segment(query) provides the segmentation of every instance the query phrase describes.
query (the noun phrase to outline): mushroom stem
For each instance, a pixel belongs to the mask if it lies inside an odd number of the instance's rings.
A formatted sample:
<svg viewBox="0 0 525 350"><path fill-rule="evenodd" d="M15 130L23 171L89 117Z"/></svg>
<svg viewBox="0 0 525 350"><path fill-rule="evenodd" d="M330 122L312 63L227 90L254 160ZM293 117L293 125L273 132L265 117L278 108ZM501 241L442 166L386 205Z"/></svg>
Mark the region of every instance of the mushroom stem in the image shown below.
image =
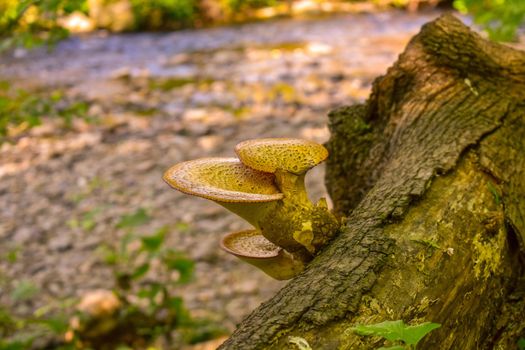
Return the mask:
<svg viewBox="0 0 525 350"><path fill-rule="evenodd" d="M258 217L259 223L257 227L268 240L285 249L299 259L306 262L312 259L314 254L335 235L340 225L339 221L335 217L327 208L326 201L320 200L316 206L309 201L305 186L305 173L297 174L282 170L275 170L277 188L284 194L284 199L270 203L275 206L269 212Z"/></svg>
<svg viewBox="0 0 525 350"><path fill-rule="evenodd" d="M248 222L256 228L260 230L261 228L261 223L265 217L269 217L271 213L275 212L278 206L278 202L257 202L253 203L239 202L224 202L216 201L216 202L230 211L234 213Z"/></svg>
<svg viewBox="0 0 525 350"><path fill-rule="evenodd" d="M308 198L305 186L305 177L306 173L301 174L297 175L286 171L280 170L275 171L276 182L277 186L286 198L293 198L295 202L301 203L307 206L311 206L311 203Z"/></svg>

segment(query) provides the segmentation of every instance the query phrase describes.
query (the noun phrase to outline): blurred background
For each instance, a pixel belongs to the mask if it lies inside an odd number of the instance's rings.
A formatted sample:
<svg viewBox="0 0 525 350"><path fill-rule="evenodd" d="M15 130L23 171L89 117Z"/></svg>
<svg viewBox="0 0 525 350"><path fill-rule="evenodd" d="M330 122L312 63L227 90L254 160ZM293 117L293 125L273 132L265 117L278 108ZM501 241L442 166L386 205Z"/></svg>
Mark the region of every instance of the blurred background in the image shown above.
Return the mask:
<svg viewBox="0 0 525 350"><path fill-rule="evenodd" d="M232 156L235 144L246 139L269 137L299 137L325 143L329 137L326 114L335 107L362 102L368 97L373 80L384 73L423 24L450 10L491 39L508 41L522 49L525 0L372 0L368 1L260 0L0 0L0 349L215 349L245 316L284 285L220 250L218 241L226 233L248 228L248 224L214 203L173 191L161 179L163 172L177 162L201 157ZM323 180L323 165L311 170L307 179L309 195L314 201L326 195Z"/></svg>

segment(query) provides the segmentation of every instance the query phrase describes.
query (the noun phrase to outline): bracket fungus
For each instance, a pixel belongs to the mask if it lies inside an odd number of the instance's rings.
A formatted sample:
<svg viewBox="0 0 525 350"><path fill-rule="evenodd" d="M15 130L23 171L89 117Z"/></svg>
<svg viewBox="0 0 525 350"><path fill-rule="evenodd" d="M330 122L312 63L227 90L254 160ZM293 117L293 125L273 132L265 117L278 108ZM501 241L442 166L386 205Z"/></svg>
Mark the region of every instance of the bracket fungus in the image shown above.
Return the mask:
<svg viewBox="0 0 525 350"><path fill-rule="evenodd" d="M304 263L296 259L280 247L267 240L258 230L245 230L243 231L235 232L225 235L221 241L221 248L231 254L250 264L255 266L270 276L278 280L285 280L291 278L304 269Z"/></svg>
<svg viewBox="0 0 525 350"><path fill-rule="evenodd" d="M264 226L263 233L270 241L292 252L300 252L304 255L312 255L331 238L339 226L339 222L329 211L324 198L315 206L309 201L305 186L305 176L307 171L325 160L328 156L328 152L324 146L308 140L288 138L268 138L262 139L248 140L240 143L234 148L241 162L254 169L275 174L277 185L284 195L277 219ZM285 234L282 229L283 220L286 224L289 228Z"/></svg>
<svg viewBox="0 0 525 350"><path fill-rule="evenodd" d="M172 187L184 193L212 200L225 207L258 228L260 219L264 214L272 211L276 201L282 199L283 195L275 185L272 175L254 170L244 165L236 158L201 158L180 163L173 166L164 173L163 179Z"/></svg>
<svg viewBox="0 0 525 350"><path fill-rule="evenodd" d="M170 186L182 192L212 200L223 206L246 220L255 227L255 231L243 231L235 234L222 243L223 248L230 253L260 268L272 277L279 279L291 278L303 269L305 263L311 260L316 252L332 238L340 227L340 222L327 208L326 202L323 198L315 205L309 201L304 184L305 175L308 170L327 158L329 152L321 145L307 140L283 138L249 140L240 143L234 148L239 158L205 158L183 162L173 166L165 172L164 179ZM236 241L232 237L241 240L260 243L263 236L275 248L275 256L262 260L245 252L231 248L231 244Z"/></svg>

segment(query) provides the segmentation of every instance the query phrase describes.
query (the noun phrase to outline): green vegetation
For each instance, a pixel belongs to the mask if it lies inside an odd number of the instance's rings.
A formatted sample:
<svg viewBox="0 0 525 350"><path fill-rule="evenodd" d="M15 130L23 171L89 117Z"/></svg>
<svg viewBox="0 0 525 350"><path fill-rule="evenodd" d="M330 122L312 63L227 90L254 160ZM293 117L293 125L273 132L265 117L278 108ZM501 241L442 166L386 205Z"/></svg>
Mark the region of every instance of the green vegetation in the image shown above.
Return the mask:
<svg viewBox="0 0 525 350"><path fill-rule="evenodd" d="M148 0L25 0L21 1L9 0L0 0L0 38L2 42L0 49L15 46L33 47L44 43L53 44L68 35L68 31L64 25L63 19L72 14L76 13L92 20L94 27L105 28L112 30L152 30L194 27L236 20L242 20L252 17L255 9L266 7L288 6L290 2L283 0L223 0L212 2L201 0ZM477 23L483 26L494 40L514 40L517 28L525 21L525 2L518 0L454 0L454 7L462 13L471 14ZM409 5L408 0L392 0L388 3L396 7L405 7ZM377 4L378 0L369 0Z"/></svg>
<svg viewBox="0 0 525 350"><path fill-rule="evenodd" d="M74 301L72 298L58 302L52 302L43 307L37 309L30 314L22 315L17 315L10 310L3 306L0 306L0 350L20 350L44 348L48 346L58 350L73 350L72 344L63 344L54 341L63 337L68 328L68 317L65 311L70 308ZM23 279L10 282L4 275L2 270L0 270L0 290L4 293L8 294L10 299L15 303L30 303L40 292L40 288L29 280ZM10 250L4 255L0 257L8 264L14 264L18 259L18 254L21 248L17 247Z"/></svg>
<svg viewBox="0 0 525 350"><path fill-rule="evenodd" d="M521 0L454 0L454 7L459 11L465 14L471 14L475 22L483 27L488 33L491 39L499 41L511 41L516 39L517 28L525 22L525 1Z"/></svg>
<svg viewBox="0 0 525 350"><path fill-rule="evenodd" d="M272 0L224 0L213 2L198 0L84 0L0 0L0 50L16 46L22 46L30 48L44 43L52 44L69 35L63 20L68 16L75 13L91 20L95 28L103 28L117 31L173 29L192 27L198 27L208 24L228 21L238 17L249 17L251 10L262 7L276 5L280 1Z"/></svg>
<svg viewBox="0 0 525 350"><path fill-rule="evenodd" d="M407 325L401 320L396 320L394 321L385 321L380 323L369 325L358 325L352 328L352 330L363 336L376 336L381 337L393 343L392 346L385 348L383 347L377 350L408 350L415 349L420 340L431 331L440 327L440 324L427 322L413 326Z"/></svg>
<svg viewBox="0 0 525 350"><path fill-rule="evenodd" d="M120 31L125 30L150 30L186 28L253 18L254 10L264 7L286 7L292 2L284 0L222 0L213 2L201 0L90 0L0 0L0 49L8 47L19 46L32 47L44 43L52 44L68 35L63 19L72 14L80 14L86 19L90 19L94 27ZM454 7L462 13L471 14L477 23L483 26L493 39L506 41L515 39L517 29L525 20L525 2L521 0L454 0ZM410 5L409 0L389 0L389 5L397 7L405 7ZM385 1L369 0L373 3L385 4ZM350 0L356 3L360 0Z"/></svg>
<svg viewBox="0 0 525 350"><path fill-rule="evenodd" d="M43 43L47 43L52 44L67 36L68 32L57 22L59 18L76 10L85 10L88 2L84 0L0 0L0 39L3 39L0 45L0 49L15 46L24 46L30 48Z"/></svg>
<svg viewBox="0 0 525 350"><path fill-rule="evenodd" d="M184 301L176 292L177 288L191 281L193 277L194 263L182 253L167 246L166 241L171 227L164 226L149 234L138 234L137 229L150 222L151 218L145 209L139 208L135 212L121 217L115 225L115 229L123 236L115 243L101 245L97 251L104 263L112 269L114 286L111 290L92 292L80 300L70 299L39 308L30 315L16 315L5 308L0 308L0 350L37 349L51 348L56 349L139 349L158 344L169 344L170 348L178 348L183 344L192 344L215 338L226 333L224 329L209 320L192 318L184 305ZM21 280L8 285L6 281L1 283L2 290L9 290L11 299L17 303L30 302L41 290L29 280ZM8 252L4 258L9 262L15 262L17 257ZM185 223L174 227L182 231L189 229ZM90 220L90 229L96 225L95 215Z"/></svg>
<svg viewBox="0 0 525 350"><path fill-rule="evenodd" d="M34 94L22 89L17 89L11 86L8 82L0 81L0 144L11 136L15 136L33 127L41 124L42 118L47 117L60 119L65 127L70 127L74 118L83 118L87 120L87 113L88 105L83 102L77 102L68 100L61 91L57 90L49 93Z"/></svg>

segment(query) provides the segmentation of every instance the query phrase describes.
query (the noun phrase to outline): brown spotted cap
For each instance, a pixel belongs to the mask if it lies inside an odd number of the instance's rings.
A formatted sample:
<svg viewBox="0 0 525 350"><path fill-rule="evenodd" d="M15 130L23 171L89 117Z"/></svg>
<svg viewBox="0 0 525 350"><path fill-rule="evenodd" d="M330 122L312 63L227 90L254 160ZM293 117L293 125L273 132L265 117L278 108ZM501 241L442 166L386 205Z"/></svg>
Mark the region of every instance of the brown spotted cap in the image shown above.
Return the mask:
<svg viewBox="0 0 525 350"><path fill-rule="evenodd" d="M223 202L269 202L284 198L274 183L274 175L256 170L246 166L236 158L203 158L184 162L174 165L164 173L163 179L172 187L184 193L197 196L216 201Z"/></svg>
<svg viewBox="0 0 525 350"><path fill-rule="evenodd" d="M303 173L325 160L328 156L328 152L325 147L320 144L308 140L289 138L268 138L262 139L247 140L236 145L235 150L242 163L253 169L274 174L277 170L281 170L299 175Z"/></svg>

